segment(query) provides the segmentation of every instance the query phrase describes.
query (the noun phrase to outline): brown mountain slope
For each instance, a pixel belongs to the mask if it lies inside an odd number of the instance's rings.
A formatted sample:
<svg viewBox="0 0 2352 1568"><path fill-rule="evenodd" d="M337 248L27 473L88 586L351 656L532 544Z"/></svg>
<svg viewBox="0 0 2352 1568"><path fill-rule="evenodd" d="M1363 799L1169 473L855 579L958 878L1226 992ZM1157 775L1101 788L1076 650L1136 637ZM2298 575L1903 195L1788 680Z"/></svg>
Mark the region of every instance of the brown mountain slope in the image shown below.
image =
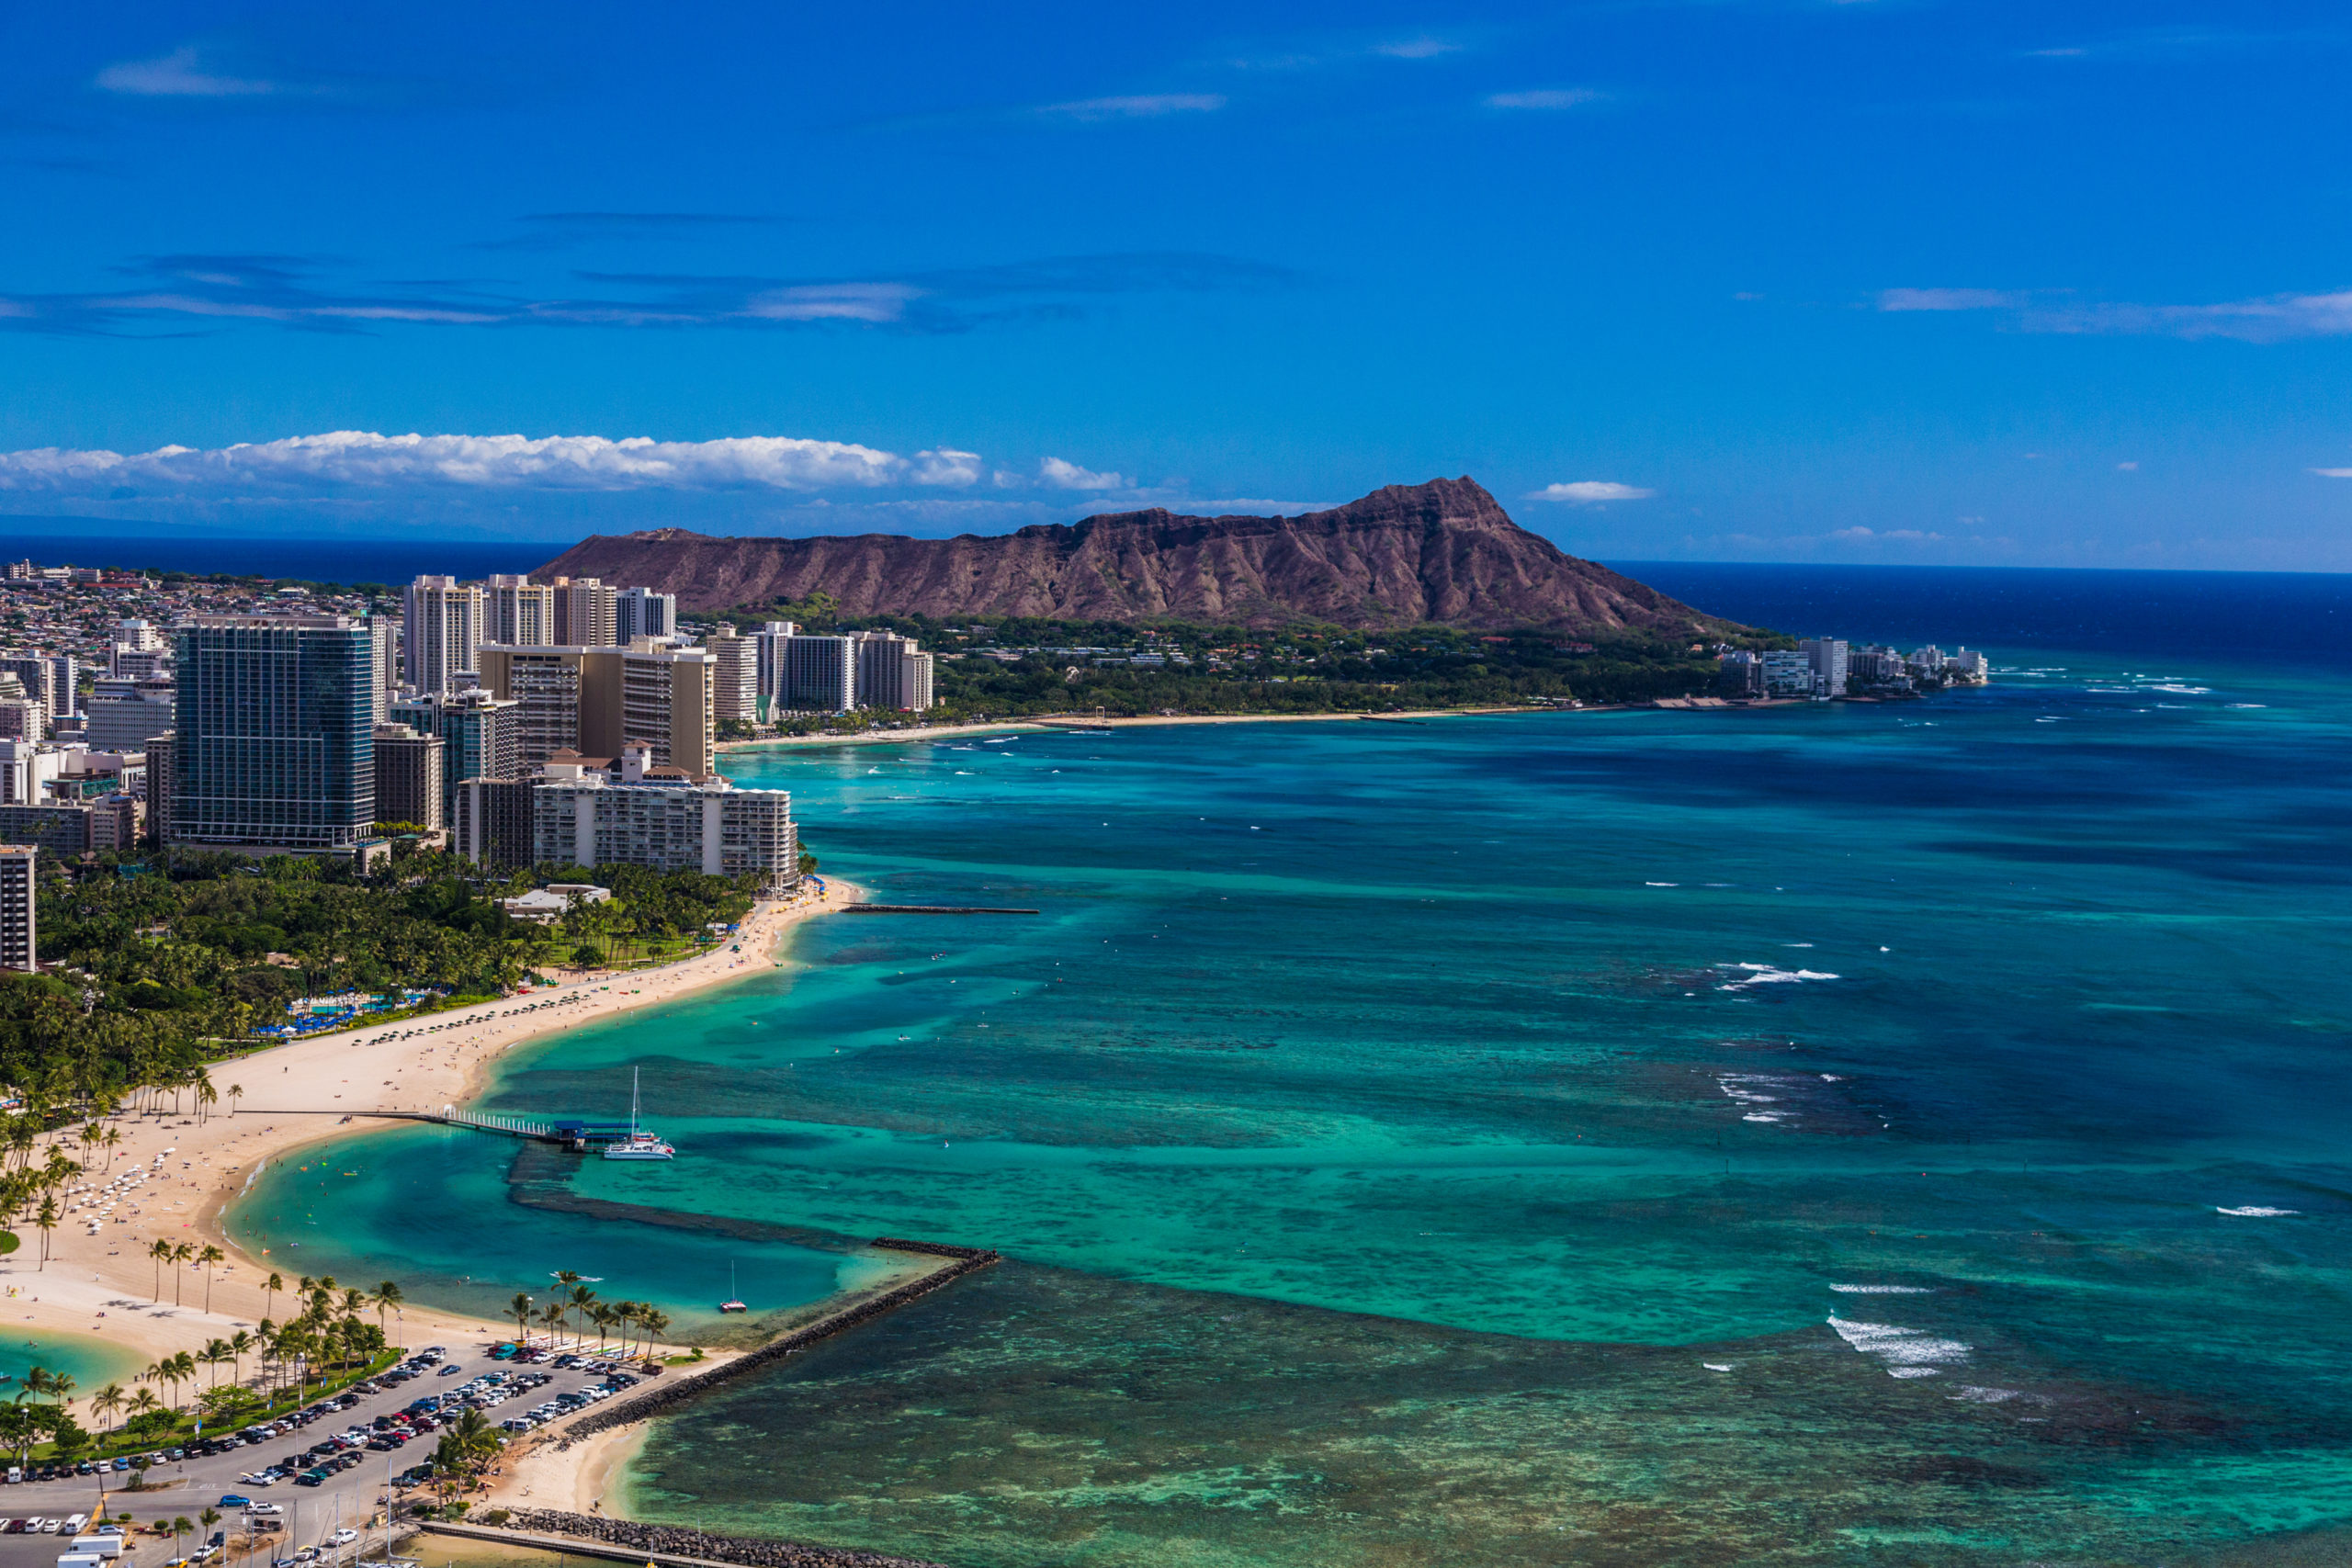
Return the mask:
<svg viewBox="0 0 2352 1568"><path fill-rule="evenodd" d="M671 529L586 539L533 574L543 581L560 574L675 592L682 610L711 611L831 594L843 615L1015 615L1073 620L1176 620L1265 627L1306 619L1366 629L1434 622L1480 628L1531 626L1591 634L1640 628L1677 637L1741 631L1597 564L1571 557L1512 522L1485 489L1466 478L1383 489L1340 508L1292 517L1184 516L1159 510L1093 516L1073 525L1035 525L1007 536L924 539L884 535L806 538L719 537Z"/></svg>

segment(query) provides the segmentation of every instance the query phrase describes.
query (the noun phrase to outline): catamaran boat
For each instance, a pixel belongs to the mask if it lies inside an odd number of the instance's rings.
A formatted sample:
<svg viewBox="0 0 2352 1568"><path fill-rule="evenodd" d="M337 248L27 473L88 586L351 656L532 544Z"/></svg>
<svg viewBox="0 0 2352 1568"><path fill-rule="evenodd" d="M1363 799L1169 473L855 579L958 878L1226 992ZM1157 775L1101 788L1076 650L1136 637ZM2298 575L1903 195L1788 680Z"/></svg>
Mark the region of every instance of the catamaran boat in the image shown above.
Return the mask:
<svg viewBox="0 0 2352 1568"><path fill-rule="evenodd" d="M736 1295L737 1287L735 1265L730 1261L730 1298L718 1304L718 1309L722 1314L743 1313L748 1312L748 1305Z"/></svg>
<svg viewBox="0 0 2352 1568"><path fill-rule="evenodd" d="M638 1071L632 1070L632 1102L629 1131L627 1139L607 1144L602 1152L605 1159L650 1160L670 1160L676 1152L672 1145L661 1139L650 1130L641 1128L639 1123Z"/></svg>

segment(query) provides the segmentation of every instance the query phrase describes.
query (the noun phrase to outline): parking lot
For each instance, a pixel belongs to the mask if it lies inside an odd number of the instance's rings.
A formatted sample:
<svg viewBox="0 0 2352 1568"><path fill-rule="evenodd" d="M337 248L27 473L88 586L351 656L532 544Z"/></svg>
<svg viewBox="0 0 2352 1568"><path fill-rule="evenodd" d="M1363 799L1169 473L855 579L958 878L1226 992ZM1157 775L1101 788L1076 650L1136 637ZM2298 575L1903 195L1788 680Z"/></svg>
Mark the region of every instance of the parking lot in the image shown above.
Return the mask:
<svg viewBox="0 0 2352 1568"><path fill-rule="evenodd" d="M469 1404L509 1432L578 1410L632 1385L638 1375L591 1353L494 1359L492 1346L468 1348L431 1347L373 1381L305 1406L271 1426L204 1438L217 1452L186 1450L151 1464L141 1491L126 1491L132 1472L88 1473L0 1485L0 1568L50 1568L73 1544L63 1522L82 1514L86 1535L100 1513L133 1516L124 1551L142 1568L161 1568L184 1556L203 1562L297 1563L351 1559L363 1539L355 1531L379 1512L388 1489L409 1495L402 1480L430 1462L440 1427ZM150 1533L146 1526L184 1517L198 1528L177 1540ZM224 1537L231 1552L206 1547L216 1533ZM211 1525L198 1524L207 1508L221 1516ZM352 1538L337 1542L340 1529L355 1529Z"/></svg>

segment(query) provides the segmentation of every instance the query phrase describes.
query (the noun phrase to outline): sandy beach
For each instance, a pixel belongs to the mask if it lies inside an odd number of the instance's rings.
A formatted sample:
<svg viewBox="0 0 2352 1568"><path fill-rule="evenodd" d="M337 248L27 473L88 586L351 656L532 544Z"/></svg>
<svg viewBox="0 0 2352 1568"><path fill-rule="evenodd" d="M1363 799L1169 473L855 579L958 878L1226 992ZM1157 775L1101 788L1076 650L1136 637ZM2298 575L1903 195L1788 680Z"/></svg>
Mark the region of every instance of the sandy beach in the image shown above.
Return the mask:
<svg viewBox="0 0 2352 1568"><path fill-rule="evenodd" d="M590 975L466 1009L318 1037L212 1064L209 1074L220 1099L200 1122L190 1113L117 1117L120 1146L91 1158L79 1184L94 1190L137 1168L149 1172L145 1183L116 1199L93 1233L103 1199L92 1190L70 1195L45 1267L39 1262L40 1232L26 1226L20 1249L0 1261L7 1322L97 1337L145 1363L288 1313L288 1294L268 1298L263 1285L274 1266L292 1282L299 1266L245 1255L221 1232L221 1212L267 1162L327 1139L383 1126L368 1113L386 1110L431 1111L466 1102L482 1087L489 1063L506 1049L584 1022L668 1001L774 964L778 945L797 922L865 897L855 886L828 878L828 888L756 906L736 938L707 953L654 969ZM399 1326L410 1345L466 1336L511 1337L511 1327L407 1303ZM213 1268L158 1266L146 1250L157 1239L220 1247L228 1258ZM342 1283L372 1288L375 1279Z"/></svg>

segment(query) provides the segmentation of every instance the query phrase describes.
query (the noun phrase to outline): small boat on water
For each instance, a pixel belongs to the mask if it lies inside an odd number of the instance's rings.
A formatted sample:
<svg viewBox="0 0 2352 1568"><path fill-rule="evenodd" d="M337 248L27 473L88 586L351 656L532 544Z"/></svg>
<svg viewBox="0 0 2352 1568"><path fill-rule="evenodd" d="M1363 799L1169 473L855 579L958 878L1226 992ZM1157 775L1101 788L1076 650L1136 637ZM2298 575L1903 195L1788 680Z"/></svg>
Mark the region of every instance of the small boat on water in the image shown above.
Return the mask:
<svg viewBox="0 0 2352 1568"><path fill-rule="evenodd" d="M730 1261L730 1297L718 1305L721 1314L748 1313L748 1304L737 1297L736 1266Z"/></svg>
<svg viewBox="0 0 2352 1568"><path fill-rule="evenodd" d="M632 1069L632 1101L629 1132L626 1139L607 1144L602 1152L605 1159L640 1160L670 1160L676 1152L672 1145L661 1139L650 1130L641 1128L639 1123L638 1070Z"/></svg>

